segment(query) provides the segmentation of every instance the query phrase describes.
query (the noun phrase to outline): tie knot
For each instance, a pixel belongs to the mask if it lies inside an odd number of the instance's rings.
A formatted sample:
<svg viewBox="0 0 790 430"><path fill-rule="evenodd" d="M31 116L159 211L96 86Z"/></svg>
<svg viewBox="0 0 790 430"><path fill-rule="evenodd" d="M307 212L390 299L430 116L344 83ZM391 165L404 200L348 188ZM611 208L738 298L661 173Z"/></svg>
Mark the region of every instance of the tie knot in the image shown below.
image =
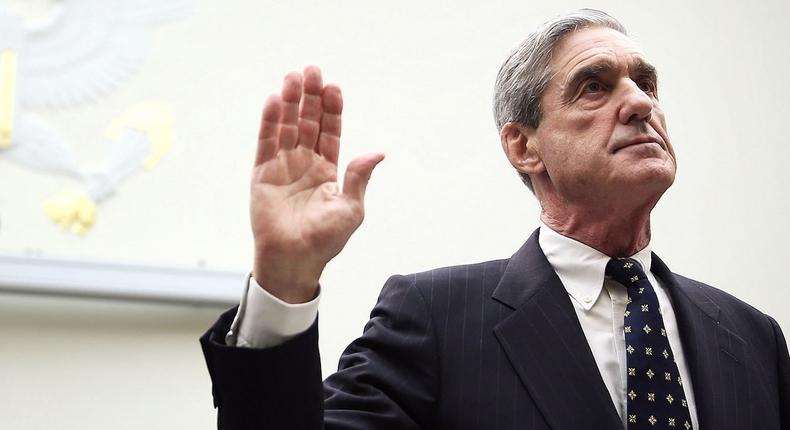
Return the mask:
<svg viewBox="0 0 790 430"><path fill-rule="evenodd" d="M641 266L636 260L629 258L618 258L616 259L611 259L608 263L605 270L605 275L609 276L626 287L627 289L641 280L647 279L646 275Z"/></svg>

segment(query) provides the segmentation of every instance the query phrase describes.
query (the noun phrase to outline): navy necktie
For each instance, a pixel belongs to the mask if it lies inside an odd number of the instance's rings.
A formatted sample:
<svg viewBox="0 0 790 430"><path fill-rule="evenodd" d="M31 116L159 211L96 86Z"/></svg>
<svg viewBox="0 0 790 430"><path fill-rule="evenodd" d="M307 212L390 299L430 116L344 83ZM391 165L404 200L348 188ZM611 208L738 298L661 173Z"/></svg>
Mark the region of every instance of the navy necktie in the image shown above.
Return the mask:
<svg viewBox="0 0 790 430"><path fill-rule="evenodd" d="M607 265L605 274L626 287L628 294L628 302L624 317L624 325L626 349L627 384L627 430L690 430L692 426L687 401L683 390L682 381L666 333L656 294L640 264L632 259L611 259Z"/></svg>

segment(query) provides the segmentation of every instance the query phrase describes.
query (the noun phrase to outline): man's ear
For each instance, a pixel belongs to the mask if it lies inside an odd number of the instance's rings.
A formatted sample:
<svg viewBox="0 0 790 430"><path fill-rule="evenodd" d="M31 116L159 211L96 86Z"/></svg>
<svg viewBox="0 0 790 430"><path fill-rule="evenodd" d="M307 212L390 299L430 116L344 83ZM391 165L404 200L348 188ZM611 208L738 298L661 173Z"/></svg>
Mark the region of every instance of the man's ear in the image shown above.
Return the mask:
<svg viewBox="0 0 790 430"><path fill-rule="evenodd" d="M518 171L532 175L538 174L546 170L542 160L536 148L536 142L533 130L514 122L508 122L502 127L500 135L502 147L509 161Z"/></svg>

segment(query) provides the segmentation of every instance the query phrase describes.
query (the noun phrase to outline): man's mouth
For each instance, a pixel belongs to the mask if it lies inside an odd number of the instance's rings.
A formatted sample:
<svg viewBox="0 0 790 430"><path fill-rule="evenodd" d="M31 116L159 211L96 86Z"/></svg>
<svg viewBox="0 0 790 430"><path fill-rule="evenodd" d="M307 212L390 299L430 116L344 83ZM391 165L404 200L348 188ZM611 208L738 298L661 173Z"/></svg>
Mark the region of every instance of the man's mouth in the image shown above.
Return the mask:
<svg viewBox="0 0 790 430"><path fill-rule="evenodd" d="M666 150L666 146L661 138L648 135L642 135L629 139L625 140L615 145L613 152L616 152L624 148L625 148L637 145L648 144L657 144L662 150Z"/></svg>

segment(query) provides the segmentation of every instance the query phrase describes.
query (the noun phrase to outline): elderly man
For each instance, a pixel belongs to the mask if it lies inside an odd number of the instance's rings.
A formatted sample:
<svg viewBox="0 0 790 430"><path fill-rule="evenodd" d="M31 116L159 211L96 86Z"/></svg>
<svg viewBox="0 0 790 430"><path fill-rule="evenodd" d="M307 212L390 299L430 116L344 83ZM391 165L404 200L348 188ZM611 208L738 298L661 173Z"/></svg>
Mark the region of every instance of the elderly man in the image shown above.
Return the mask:
<svg viewBox="0 0 790 430"><path fill-rule="evenodd" d="M656 70L615 19L597 10L579 10L549 21L521 43L502 66L496 84L494 108L504 153L542 204L541 226L511 258L389 278L362 336L343 353L338 372L321 382L316 321L320 274L328 261L338 254L363 219L363 199L368 178L383 154L371 154L352 160L340 191L336 179L342 105L340 89L323 85L317 67L287 76L281 93L266 102L252 182L251 215L256 248L253 272L240 307L223 315L201 340L213 382L220 428L437 429L790 429L790 358L781 330L773 319L720 290L673 273L650 249L650 213L674 180L676 169L675 156L659 105Z"/></svg>

